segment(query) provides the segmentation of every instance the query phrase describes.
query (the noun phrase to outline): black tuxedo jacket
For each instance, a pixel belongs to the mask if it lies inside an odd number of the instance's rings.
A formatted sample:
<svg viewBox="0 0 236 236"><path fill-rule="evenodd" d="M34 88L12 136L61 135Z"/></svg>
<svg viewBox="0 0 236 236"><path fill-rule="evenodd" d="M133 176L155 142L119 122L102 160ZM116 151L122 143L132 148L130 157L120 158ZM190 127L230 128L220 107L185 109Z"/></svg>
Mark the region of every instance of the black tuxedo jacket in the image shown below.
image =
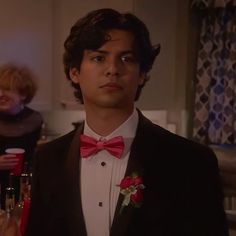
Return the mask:
<svg viewBox="0 0 236 236"><path fill-rule="evenodd" d="M228 230L223 205L223 196L221 188L216 157L209 148L175 135L152 123L141 114L139 114L139 122L136 135L132 145L126 175L130 175L133 171L137 171L143 176L145 185L143 203L141 208L126 207L122 214L118 214L123 198L120 194L112 226L110 232L110 236L228 236ZM27 231L27 236L87 236L82 210L80 191L80 167L79 136L83 130L83 125L76 130L47 144L37 152L33 176L32 201Z"/></svg>

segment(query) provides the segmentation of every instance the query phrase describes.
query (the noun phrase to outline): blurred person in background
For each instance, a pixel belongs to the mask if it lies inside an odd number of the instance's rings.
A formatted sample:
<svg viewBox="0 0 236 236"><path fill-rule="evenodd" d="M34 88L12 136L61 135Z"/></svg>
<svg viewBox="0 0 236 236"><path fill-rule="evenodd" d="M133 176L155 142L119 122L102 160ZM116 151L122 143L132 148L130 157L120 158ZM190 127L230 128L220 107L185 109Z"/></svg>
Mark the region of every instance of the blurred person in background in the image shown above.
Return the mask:
<svg viewBox="0 0 236 236"><path fill-rule="evenodd" d="M2 194L1 199L2 206L4 206L5 195L4 191L7 185L10 171L16 164L16 160L14 155L5 153L6 148L21 148L25 150L25 153L23 163L27 162L30 166L32 156L34 152L37 142L40 136L42 121L42 117L40 113L26 106L26 104L30 103L35 95L37 88L34 75L29 68L9 63L0 66L0 181ZM16 186L17 190L20 186Z"/></svg>

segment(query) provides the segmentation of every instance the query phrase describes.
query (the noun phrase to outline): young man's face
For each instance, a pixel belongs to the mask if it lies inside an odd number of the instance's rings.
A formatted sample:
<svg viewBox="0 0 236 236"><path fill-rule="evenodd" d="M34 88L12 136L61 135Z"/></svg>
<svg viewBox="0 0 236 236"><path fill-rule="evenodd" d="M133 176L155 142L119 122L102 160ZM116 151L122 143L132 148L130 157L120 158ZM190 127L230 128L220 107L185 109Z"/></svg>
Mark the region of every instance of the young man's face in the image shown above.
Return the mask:
<svg viewBox="0 0 236 236"><path fill-rule="evenodd" d="M137 89L139 85L143 84L144 80L144 74L141 74L140 67L134 52L134 37L130 32L122 30L112 30L108 32L111 38L112 39L108 41L98 49L94 51L90 50L85 50L82 62L81 61L80 72L75 68L70 69L70 75L73 82L80 85L85 106L93 106L107 108L116 108L133 109L133 105Z"/></svg>

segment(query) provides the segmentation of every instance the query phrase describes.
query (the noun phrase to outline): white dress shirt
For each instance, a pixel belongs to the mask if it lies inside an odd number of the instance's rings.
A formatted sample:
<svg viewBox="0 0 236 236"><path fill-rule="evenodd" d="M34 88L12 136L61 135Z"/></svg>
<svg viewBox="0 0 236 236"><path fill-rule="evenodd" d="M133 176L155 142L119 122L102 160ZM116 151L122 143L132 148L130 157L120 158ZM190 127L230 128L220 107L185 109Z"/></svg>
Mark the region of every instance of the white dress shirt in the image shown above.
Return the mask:
<svg viewBox="0 0 236 236"><path fill-rule="evenodd" d="M84 134L97 139L98 140L107 139L107 140L117 136L123 136L125 147L122 157L119 159L113 156L105 150L102 150L94 155L87 158L81 158L81 190L82 208L86 226L87 234L89 236L109 236L110 230L114 216L119 195L120 188L117 186L124 177L130 153L130 147L135 136L138 122L138 115L135 109L131 116L119 127L106 137L102 137L95 133L88 125L85 120Z"/></svg>

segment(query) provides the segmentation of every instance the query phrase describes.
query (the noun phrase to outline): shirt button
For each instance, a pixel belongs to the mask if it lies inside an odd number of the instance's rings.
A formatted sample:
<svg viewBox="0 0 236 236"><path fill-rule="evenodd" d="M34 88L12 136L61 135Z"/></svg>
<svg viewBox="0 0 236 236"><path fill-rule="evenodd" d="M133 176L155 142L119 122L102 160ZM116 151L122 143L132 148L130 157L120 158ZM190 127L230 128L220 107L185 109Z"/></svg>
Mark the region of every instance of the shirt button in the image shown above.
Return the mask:
<svg viewBox="0 0 236 236"><path fill-rule="evenodd" d="M99 207L102 207L103 204L101 203L103 202L99 202L98 206L99 204Z"/></svg>
<svg viewBox="0 0 236 236"><path fill-rule="evenodd" d="M105 166L107 164L105 162L101 162L101 166Z"/></svg>

